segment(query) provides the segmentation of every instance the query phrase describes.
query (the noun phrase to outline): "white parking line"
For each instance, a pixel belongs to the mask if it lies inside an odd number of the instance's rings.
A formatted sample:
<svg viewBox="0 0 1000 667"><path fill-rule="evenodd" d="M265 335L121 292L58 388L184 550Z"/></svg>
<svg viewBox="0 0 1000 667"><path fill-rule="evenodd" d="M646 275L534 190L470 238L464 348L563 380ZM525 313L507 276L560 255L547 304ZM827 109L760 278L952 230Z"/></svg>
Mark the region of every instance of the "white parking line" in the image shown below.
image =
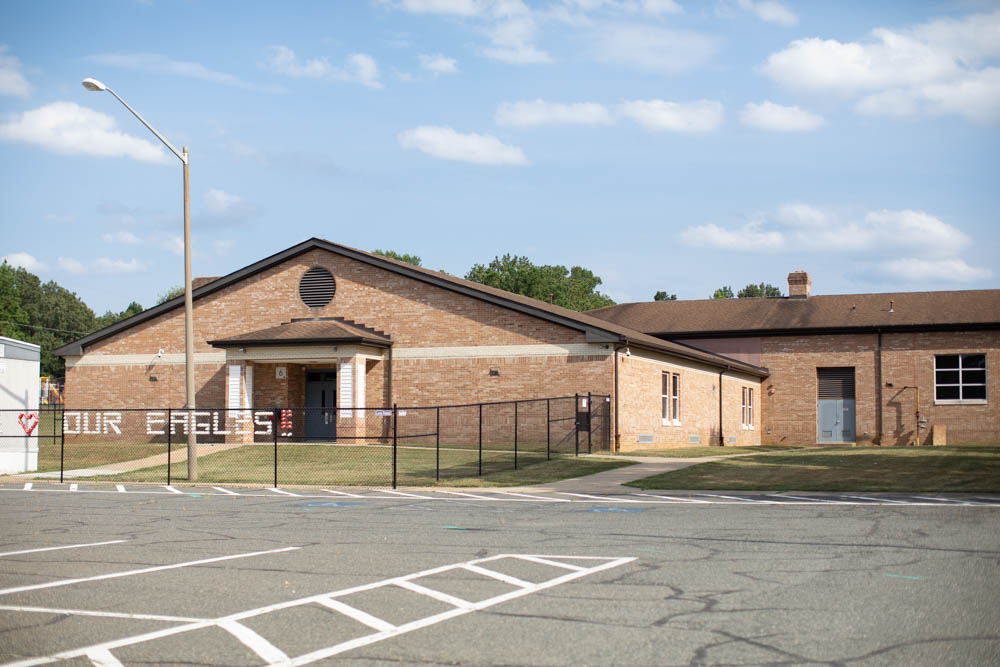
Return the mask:
<svg viewBox="0 0 1000 667"><path fill-rule="evenodd" d="M237 496L242 494L220 487L213 486L211 488L224 494L229 495Z"/></svg>
<svg viewBox="0 0 1000 667"><path fill-rule="evenodd" d="M710 504L710 501L700 500L695 499L651 494L635 493L631 495L634 495L662 499L687 503Z"/></svg>
<svg viewBox="0 0 1000 667"><path fill-rule="evenodd" d="M609 497L567 492L554 492L559 494L604 501L609 502L616 502L639 503L643 501L641 501Z"/></svg>
<svg viewBox="0 0 1000 667"><path fill-rule="evenodd" d="M924 500L967 505L987 505L990 503L983 503L962 499L950 499L933 497L915 496L911 496L911 497Z"/></svg>
<svg viewBox="0 0 1000 667"><path fill-rule="evenodd" d="M471 610L473 607L473 603L463 599L417 584L411 580L405 580L396 583L397 586L428 597L444 602L460 609Z"/></svg>
<svg viewBox="0 0 1000 667"><path fill-rule="evenodd" d="M123 664L115 658L111 652L107 649L97 648L87 653L85 657L89 658L94 667L123 667Z"/></svg>
<svg viewBox="0 0 1000 667"><path fill-rule="evenodd" d="M437 493L442 493L472 498L474 499L490 501L497 501L501 499L471 493L450 491L441 490ZM521 499L513 499L510 501L521 502Z"/></svg>
<svg viewBox="0 0 1000 667"><path fill-rule="evenodd" d="M163 487L172 493L177 494L183 494L183 492L177 489L170 485L167 485Z"/></svg>
<svg viewBox="0 0 1000 667"><path fill-rule="evenodd" d="M884 503L906 504L910 504L905 501L889 499L885 498L880 498L861 496L846 495L842 497L851 498L865 500L869 500Z"/></svg>
<svg viewBox="0 0 1000 667"><path fill-rule="evenodd" d="M246 626L232 620L225 620L218 623L220 627L228 632L270 664L287 662L288 656L283 652L263 637Z"/></svg>
<svg viewBox="0 0 1000 667"><path fill-rule="evenodd" d="M70 485L70 491L77 491L78 489L78 484L74 483Z"/></svg>
<svg viewBox="0 0 1000 667"><path fill-rule="evenodd" d="M115 540L103 542L67 545L17 551L0 553L0 557L50 551L97 546L112 544L123 543L128 540Z"/></svg>
<svg viewBox="0 0 1000 667"><path fill-rule="evenodd" d="M336 495L345 497L360 498L366 498L366 496L329 489L322 489L324 492Z"/></svg>
<svg viewBox="0 0 1000 667"><path fill-rule="evenodd" d="M533 585L529 582L492 570L475 565L466 563L459 566L463 569L485 576L522 588L527 588Z"/></svg>
<svg viewBox="0 0 1000 667"><path fill-rule="evenodd" d="M296 497L302 497L301 495L296 493L277 488L270 488L266 490L276 493Z"/></svg>
<svg viewBox="0 0 1000 667"><path fill-rule="evenodd" d="M28 482L26 484L25 482L23 489L24 491L28 491L32 489L34 483Z"/></svg>
<svg viewBox="0 0 1000 667"><path fill-rule="evenodd" d="M185 623L200 622L207 620L201 618L181 617L147 614L125 613L102 611L23 606L17 605L0 605L0 610L6 611L33 612L60 615L73 615L138 620L148 620Z"/></svg>
<svg viewBox="0 0 1000 667"><path fill-rule="evenodd" d="M117 483L116 488L119 493L126 493L126 489L125 489L124 485L118 484Z"/></svg>
<svg viewBox="0 0 1000 667"><path fill-rule="evenodd" d="M160 571L175 569L256 556L297 550L301 548L295 546L269 550L211 558L168 565L152 567L80 578L67 579L38 584L17 587L0 590L0 596L15 593L69 585L77 583L117 578Z"/></svg>
<svg viewBox="0 0 1000 667"><path fill-rule="evenodd" d="M322 598L315 601L318 603L351 618L380 632L388 632L396 629L396 626L368 613L335 599L329 598Z"/></svg>
<svg viewBox="0 0 1000 667"><path fill-rule="evenodd" d="M396 495L406 497L420 499L436 499L430 496L425 496L409 493L394 490L386 489L382 489L382 492Z"/></svg>
<svg viewBox="0 0 1000 667"><path fill-rule="evenodd" d="M766 504L780 504L779 501L775 501L752 499L742 497L714 494L700 493L699 496L719 498L744 502Z"/></svg>
<svg viewBox="0 0 1000 667"><path fill-rule="evenodd" d="M770 497L783 498L826 504L858 504L848 502L832 500L822 498L797 496L781 493L783 494L768 494Z"/></svg>
<svg viewBox="0 0 1000 667"><path fill-rule="evenodd" d="M506 491L495 491L495 493L506 495L518 496L541 501L554 502L574 502L567 499L549 497Z"/></svg>

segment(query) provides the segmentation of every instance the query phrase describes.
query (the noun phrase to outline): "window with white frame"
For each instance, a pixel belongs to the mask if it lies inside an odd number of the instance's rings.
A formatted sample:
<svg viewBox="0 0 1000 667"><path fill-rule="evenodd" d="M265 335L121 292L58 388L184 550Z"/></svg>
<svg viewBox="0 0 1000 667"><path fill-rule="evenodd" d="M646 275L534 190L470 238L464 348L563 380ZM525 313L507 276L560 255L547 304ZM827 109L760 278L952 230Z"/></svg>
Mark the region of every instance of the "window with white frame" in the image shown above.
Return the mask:
<svg viewBox="0 0 1000 667"><path fill-rule="evenodd" d="M666 424L670 421L670 374L665 372L661 373L661 418L663 423Z"/></svg>
<svg viewBox="0 0 1000 667"><path fill-rule="evenodd" d="M741 419L742 426L749 429L753 429L753 388L747 387L743 387L742 392Z"/></svg>
<svg viewBox="0 0 1000 667"><path fill-rule="evenodd" d="M672 418L674 423L678 424L680 420L679 398L680 394L680 381L679 374L672 374L671 398Z"/></svg>
<svg viewBox="0 0 1000 667"><path fill-rule="evenodd" d="M986 391L986 354L951 354L951 355L935 355L935 403L985 403L987 398Z"/></svg>

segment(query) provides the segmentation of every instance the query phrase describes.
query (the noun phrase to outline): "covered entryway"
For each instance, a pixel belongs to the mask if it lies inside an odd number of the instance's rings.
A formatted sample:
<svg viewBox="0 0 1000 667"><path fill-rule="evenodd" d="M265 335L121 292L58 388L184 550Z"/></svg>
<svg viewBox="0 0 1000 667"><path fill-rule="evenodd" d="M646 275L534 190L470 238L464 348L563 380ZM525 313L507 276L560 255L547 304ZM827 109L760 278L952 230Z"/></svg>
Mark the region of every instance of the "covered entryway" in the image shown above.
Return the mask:
<svg viewBox="0 0 1000 667"><path fill-rule="evenodd" d="M841 367L839 368L817 368L818 399L817 418L817 442L821 444L828 443L852 443L856 441L855 426L855 367Z"/></svg>
<svg viewBox="0 0 1000 667"><path fill-rule="evenodd" d="M309 440L319 439L332 441L336 439L336 372L332 370L311 370L306 372L305 385L305 438Z"/></svg>

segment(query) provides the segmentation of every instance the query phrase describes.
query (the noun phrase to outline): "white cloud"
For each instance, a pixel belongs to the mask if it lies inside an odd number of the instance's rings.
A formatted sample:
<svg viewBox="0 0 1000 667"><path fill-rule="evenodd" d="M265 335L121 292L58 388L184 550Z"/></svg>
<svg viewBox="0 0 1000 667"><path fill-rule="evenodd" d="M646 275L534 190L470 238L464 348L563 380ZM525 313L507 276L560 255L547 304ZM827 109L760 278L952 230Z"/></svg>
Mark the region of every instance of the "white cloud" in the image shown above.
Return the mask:
<svg viewBox="0 0 1000 667"><path fill-rule="evenodd" d="M724 107L719 101L703 100L687 103L681 103L658 100L634 100L621 104L620 111L623 115L632 119L645 129L653 131L667 131L687 133L701 133L715 130L722 124L724 117Z"/></svg>
<svg viewBox="0 0 1000 667"><path fill-rule="evenodd" d="M125 157L141 161L160 164L172 164L172 159L160 147L146 140L131 136L117 130L115 120L110 116L71 102L55 102L33 110L27 111L0 125L0 140L20 142L37 145L56 153L72 155L89 155L103 157Z"/></svg>
<svg viewBox="0 0 1000 667"><path fill-rule="evenodd" d="M60 270L77 275L88 273L84 264L75 259L60 256L57 261L57 265Z"/></svg>
<svg viewBox="0 0 1000 667"><path fill-rule="evenodd" d="M485 8L484 3L473 0L401 0L399 7L405 11L418 14L436 14L462 16L468 17L480 14Z"/></svg>
<svg viewBox="0 0 1000 667"><path fill-rule="evenodd" d="M603 61L628 65L650 70L673 72L691 69L707 61L715 53L715 41L710 37L696 32L673 30L645 25L612 25L601 27L593 37L597 58Z"/></svg>
<svg viewBox="0 0 1000 667"><path fill-rule="evenodd" d="M740 115L741 123L747 126L770 131L788 131L795 132L810 131L818 128L824 124L824 120L822 116L804 110L797 106L784 106L766 100L759 104L750 102L745 105Z"/></svg>
<svg viewBox="0 0 1000 667"><path fill-rule="evenodd" d="M268 86L246 81L227 73L212 70L200 63L173 60L164 55L151 53L106 53L87 56L87 61L134 71L150 72L192 78L249 90L277 93L284 91L280 87Z"/></svg>
<svg viewBox="0 0 1000 667"><path fill-rule="evenodd" d="M449 127L420 126L403 132L398 135L398 141L403 148L414 148L430 155L444 159L488 165L526 165L528 161L521 148L505 144L492 135L468 134L461 134Z"/></svg>
<svg viewBox="0 0 1000 667"><path fill-rule="evenodd" d="M370 55L359 53L347 55L343 66L335 66L325 57L300 61L294 52L285 45L271 47L266 63L267 67L277 73L296 78L327 80L355 83L374 89L382 88L383 84L378 79L379 74L376 61Z"/></svg>
<svg viewBox="0 0 1000 667"><path fill-rule="evenodd" d="M438 53L436 54L422 54L418 55L421 67L437 74L450 73L454 73L458 72L457 60L446 57L442 54Z"/></svg>
<svg viewBox="0 0 1000 667"><path fill-rule="evenodd" d="M959 282L966 283L993 278L993 271L987 268L979 268L971 266L961 259L957 258L932 260L928 259L908 258L903 258L882 262L879 267L882 273L910 282Z"/></svg>
<svg viewBox="0 0 1000 667"><path fill-rule="evenodd" d="M128 231L120 231L118 232L104 234L102 238L107 243L129 245L140 245L144 242L134 234Z"/></svg>
<svg viewBox="0 0 1000 667"><path fill-rule="evenodd" d="M508 8L508 16L494 25L488 32L493 45L483 50L484 55L489 58L510 64L532 64L552 62L552 58L544 51L536 48L533 44L537 31L537 25L531 13L523 5L515 4Z"/></svg>
<svg viewBox="0 0 1000 667"><path fill-rule="evenodd" d="M228 193L220 189L209 189L204 193L202 213L208 222L225 223L242 223L259 212L257 208L236 195Z"/></svg>
<svg viewBox="0 0 1000 667"><path fill-rule="evenodd" d="M121 274L143 272L147 270L147 266L134 258L128 261L107 258L107 257L96 258L93 263L94 269L97 273L112 274Z"/></svg>
<svg viewBox="0 0 1000 667"><path fill-rule="evenodd" d="M644 13L655 15L673 13L683 13L683 8L674 0L641 0L640 7Z"/></svg>
<svg viewBox="0 0 1000 667"><path fill-rule="evenodd" d="M789 88L811 93L859 99L855 108L859 113L884 115L941 114L959 115L978 122L1000 122L1000 69L986 64L1000 56L1000 14L1000 10L991 13L970 15L960 19L941 19L903 29L877 28L871 32L871 39L863 42L842 42L812 37L793 41L784 49L769 56L762 70L775 81Z"/></svg>
<svg viewBox="0 0 1000 667"><path fill-rule="evenodd" d="M749 0L737 0L738 6L745 11L753 13L761 20L787 27L795 26L798 22L798 18L795 13L790 10L781 3L773 0L763 0L756 2Z"/></svg>
<svg viewBox="0 0 1000 667"><path fill-rule="evenodd" d="M915 281L919 276L969 282L990 277L989 270L970 267L959 257L959 253L971 245L971 239L959 229L926 212L906 209L870 211L856 218L801 203L790 203L781 206L773 213L758 216L745 223L729 228L708 224L690 227L682 232L681 240L688 245L745 253L814 253L826 256L840 256L846 261L860 261L888 257L905 258L880 261L880 271Z"/></svg>
<svg viewBox="0 0 1000 667"><path fill-rule="evenodd" d="M48 268L46 264L28 253L19 252L5 255L0 260L5 261L10 265L14 267L20 267L30 272L44 271Z"/></svg>
<svg viewBox="0 0 1000 667"><path fill-rule="evenodd" d="M614 122L606 106L596 103L572 103L568 104L549 102L539 99L532 101L521 101L501 104L496 113L495 120L498 125L507 126L571 125L606 125Z"/></svg>
<svg viewBox="0 0 1000 667"><path fill-rule="evenodd" d="M22 66L18 58L7 54L8 49L7 45L0 45L0 95L6 95L20 97L27 97L33 89L22 73Z"/></svg>

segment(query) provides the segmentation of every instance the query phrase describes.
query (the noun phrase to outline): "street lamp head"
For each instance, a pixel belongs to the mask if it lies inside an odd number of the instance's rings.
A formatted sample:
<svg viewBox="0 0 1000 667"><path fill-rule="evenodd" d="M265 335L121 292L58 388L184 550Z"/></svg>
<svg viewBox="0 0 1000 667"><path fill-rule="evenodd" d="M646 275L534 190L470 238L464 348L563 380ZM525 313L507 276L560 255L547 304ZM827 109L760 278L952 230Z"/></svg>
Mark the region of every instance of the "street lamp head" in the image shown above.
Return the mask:
<svg viewBox="0 0 1000 667"><path fill-rule="evenodd" d="M103 83L93 78L87 78L83 79L82 84L87 90L92 91L105 91L106 87Z"/></svg>

